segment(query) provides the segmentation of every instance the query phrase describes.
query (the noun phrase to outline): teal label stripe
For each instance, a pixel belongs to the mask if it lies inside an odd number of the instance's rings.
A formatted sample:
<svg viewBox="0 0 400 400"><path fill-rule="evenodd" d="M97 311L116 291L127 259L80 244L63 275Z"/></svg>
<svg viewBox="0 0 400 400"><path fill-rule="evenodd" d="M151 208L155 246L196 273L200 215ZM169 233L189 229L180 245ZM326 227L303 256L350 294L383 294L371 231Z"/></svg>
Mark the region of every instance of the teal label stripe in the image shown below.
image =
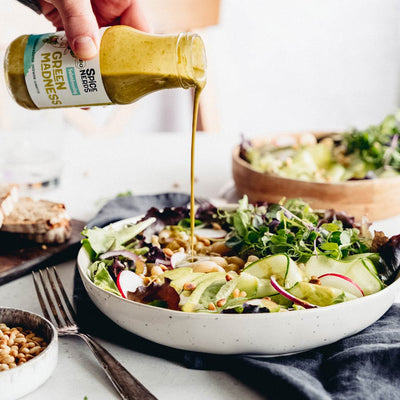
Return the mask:
<svg viewBox="0 0 400 400"><path fill-rule="evenodd" d="M66 69L68 82L72 95L77 96L75 95L80 95L80 93L79 88L77 83L76 78L74 67L67 67Z"/></svg>
<svg viewBox="0 0 400 400"><path fill-rule="evenodd" d="M33 60L34 62L35 55L40 49L51 34L44 34L42 35L29 35L27 43L25 48L24 57L24 71L25 77L32 66Z"/></svg>

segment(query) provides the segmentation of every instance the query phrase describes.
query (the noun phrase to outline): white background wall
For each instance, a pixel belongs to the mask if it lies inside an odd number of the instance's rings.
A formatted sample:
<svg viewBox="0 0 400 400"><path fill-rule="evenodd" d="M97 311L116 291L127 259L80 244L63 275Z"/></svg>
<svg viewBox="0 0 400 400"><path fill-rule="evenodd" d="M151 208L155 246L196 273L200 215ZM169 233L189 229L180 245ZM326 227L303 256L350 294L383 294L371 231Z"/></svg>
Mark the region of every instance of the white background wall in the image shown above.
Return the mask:
<svg viewBox="0 0 400 400"><path fill-rule="evenodd" d="M222 106L224 128L232 131L236 129L263 132L312 129L342 129L352 125L362 125L377 122L386 114L392 112L398 105L400 70L399 66L400 42L399 28L400 16L400 2L396 0L308 0L254 1L226 0L223 7L220 41L210 51L214 62L218 63L220 101Z"/></svg>

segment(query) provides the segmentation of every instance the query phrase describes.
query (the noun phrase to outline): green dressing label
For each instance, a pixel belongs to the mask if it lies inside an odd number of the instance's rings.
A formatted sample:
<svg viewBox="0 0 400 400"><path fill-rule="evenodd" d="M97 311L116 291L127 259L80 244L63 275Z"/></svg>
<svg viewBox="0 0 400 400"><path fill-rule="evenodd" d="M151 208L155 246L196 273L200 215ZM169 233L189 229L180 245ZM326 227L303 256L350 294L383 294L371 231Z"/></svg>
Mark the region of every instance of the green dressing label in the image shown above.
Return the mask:
<svg viewBox="0 0 400 400"><path fill-rule="evenodd" d="M24 65L25 79L30 96L38 108L112 104L104 88L100 70L99 56L87 62L76 57L68 45L64 31L49 34L29 36L24 55Z"/></svg>

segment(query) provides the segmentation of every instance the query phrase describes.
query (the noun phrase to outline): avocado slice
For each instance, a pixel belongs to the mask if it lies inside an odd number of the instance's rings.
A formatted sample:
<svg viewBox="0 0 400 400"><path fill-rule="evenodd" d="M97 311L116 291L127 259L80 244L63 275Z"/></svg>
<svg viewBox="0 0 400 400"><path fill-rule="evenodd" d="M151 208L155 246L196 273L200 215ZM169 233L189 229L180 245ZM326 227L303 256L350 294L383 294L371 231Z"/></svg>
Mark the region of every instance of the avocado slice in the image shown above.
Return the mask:
<svg viewBox="0 0 400 400"><path fill-rule="evenodd" d="M226 282L220 289L217 293L215 297L215 301L218 301L222 299L228 299L232 294L232 293L236 287L241 291L245 291L247 295L246 297L249 298L255 297L257 292L259 279L253 275L243 272L241 274L231 280Z"/></svg>
<svg viewBox="0 0 400 400"><path fill-rule="evenodd" d="M225 273L223 272L213 272L209 273L205 273L206 277L199 282L198 281L196 287L184 302L182 306L182 311L187 312L194 312L200 309L206 309L208 305L211 301L215 300L215 296L218 291L222 285L226 284ZM181 301L182 299L182 295L186 294L183 292L181 295Z"/></svg>
<svg viewBox="0 0 400 400"><path fill-rule="evenodd" d="M172 281L182 277L188 274L193 272L192 268L188 267L184 267L180 268L177 268L165 271L164 273L164 277L168 278Z"/></svg>
<svg viewBox="0 0 400 400"><path fill-rule="evenodd" d="M320 306L327 306L341 302L352 300L358 298L351 294L339 289L331 287L322 286L315 284L304 282L299 282L288 290L291 294L301 299L313 304Z"/></svg>

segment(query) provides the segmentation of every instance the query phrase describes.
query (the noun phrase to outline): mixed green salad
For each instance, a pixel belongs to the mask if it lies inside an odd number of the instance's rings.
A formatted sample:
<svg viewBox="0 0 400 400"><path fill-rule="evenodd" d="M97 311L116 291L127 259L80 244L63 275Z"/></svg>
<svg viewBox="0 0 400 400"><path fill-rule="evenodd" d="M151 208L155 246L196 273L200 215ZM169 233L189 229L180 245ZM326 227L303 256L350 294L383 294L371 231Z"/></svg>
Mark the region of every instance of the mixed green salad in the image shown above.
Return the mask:
<svg viewBox="0 0 400 400"><path fill-rule="evenodd" d="M261 146L253 146L250 141L242 140L240 154L241 158L248 162L257 171L292 179L321 182L344 182L342 181L394 177L400 175L400 145L399 141L400 127L400 112L395 115L388 115L381 124L376 126L371 126L364 130L355 129L343 134L328 134L317 137L311 134L300 135L293 143L283 146L272 143L265 144Z"/></svg>
<svg viewBox="0 0 400 400"><path fill-rule="evenodd" d="M212 204L203 202L197 209L193 249L191 253L189 209L185 207L159 209L151 208L140 222L118 227L84 229L83 245L91 260L88 272L91 280L98 286L119 296L138 302L185 312L235 313L278 312L327 306L351 300L378 292L395 279L400 266L400 235L388 238L381 232L370 233L369 224L358 225L354 219L342 212L313 210L307 203L297 199L275 204L249 204L246 195L234 209L215 208Z"/></svg>

